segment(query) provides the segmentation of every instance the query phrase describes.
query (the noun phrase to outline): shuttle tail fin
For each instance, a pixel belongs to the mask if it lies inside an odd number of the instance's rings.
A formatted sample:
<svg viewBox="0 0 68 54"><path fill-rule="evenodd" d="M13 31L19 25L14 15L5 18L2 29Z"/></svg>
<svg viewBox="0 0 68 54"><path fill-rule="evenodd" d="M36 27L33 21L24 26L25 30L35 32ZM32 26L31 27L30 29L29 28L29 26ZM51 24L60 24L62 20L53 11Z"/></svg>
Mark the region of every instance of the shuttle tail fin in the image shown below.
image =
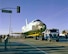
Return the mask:
<svg viewBox="0 0 68 54"><path fill-rule="evenodd" d="M26 27L28 23L27 19L26 18Z"/></svg>

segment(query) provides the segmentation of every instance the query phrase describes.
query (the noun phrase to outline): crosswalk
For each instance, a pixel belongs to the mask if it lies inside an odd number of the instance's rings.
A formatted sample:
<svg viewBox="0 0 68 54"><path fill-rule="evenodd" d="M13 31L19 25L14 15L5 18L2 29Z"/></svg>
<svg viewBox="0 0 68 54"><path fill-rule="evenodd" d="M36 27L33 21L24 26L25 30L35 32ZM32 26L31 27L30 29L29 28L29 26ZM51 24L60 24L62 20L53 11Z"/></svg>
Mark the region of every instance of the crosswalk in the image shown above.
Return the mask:
<svg viewBox="0 0 68 54"><path fill-rule="evenodd" d="M14 42L10 42L7 44L7 48L8 49L4 50L4 43L0 43L0 54L46 54L46 53L38 48L37 48L34 46L33 46L26 44L22 43L24 44L20 43ZM1 49L1 47L2 47L2 48Z"/></svg>

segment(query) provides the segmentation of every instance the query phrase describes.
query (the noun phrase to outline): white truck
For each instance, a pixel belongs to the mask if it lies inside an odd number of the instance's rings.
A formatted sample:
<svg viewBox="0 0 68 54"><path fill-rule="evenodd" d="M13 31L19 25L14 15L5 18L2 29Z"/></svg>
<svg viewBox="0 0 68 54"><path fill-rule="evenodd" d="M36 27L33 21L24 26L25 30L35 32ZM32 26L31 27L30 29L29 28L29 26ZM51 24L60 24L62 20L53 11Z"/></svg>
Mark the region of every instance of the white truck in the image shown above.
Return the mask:
<svg viewBox="0 0 68 54"><path fill-rule="evenodd" d="M59 39L59 29L46 29L44 32L44 39L47 40L51 41L54 40L58 41Z"/></svg>

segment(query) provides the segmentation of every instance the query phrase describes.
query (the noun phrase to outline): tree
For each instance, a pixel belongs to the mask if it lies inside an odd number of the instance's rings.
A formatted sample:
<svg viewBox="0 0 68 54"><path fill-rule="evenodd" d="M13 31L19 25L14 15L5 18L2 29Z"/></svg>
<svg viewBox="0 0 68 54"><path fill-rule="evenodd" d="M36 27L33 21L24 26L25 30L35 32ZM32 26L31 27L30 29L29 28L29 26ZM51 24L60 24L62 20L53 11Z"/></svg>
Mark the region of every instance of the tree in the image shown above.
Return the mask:
<svg viewBox="0 0 68 54"><path fill-rule="evenodd" d="M66 34L67 33L64 29L62 32L62 34Z"/></svg>

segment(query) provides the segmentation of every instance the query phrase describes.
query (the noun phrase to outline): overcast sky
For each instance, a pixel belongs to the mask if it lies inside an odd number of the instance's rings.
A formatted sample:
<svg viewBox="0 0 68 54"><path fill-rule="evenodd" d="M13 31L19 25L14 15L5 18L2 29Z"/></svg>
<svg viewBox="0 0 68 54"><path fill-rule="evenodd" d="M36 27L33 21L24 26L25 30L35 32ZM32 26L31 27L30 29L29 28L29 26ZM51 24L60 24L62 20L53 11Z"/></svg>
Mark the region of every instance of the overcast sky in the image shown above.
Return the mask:
<svg viewBox="0 0 68 54"><path fill-rule="evenodd" d="M9 26L10 22L9 24L10 20L10 16L11 18L11 28L12 32L20 32L23 30L20 28L23 28L21 27L25 25L25 20L27 17L28 21L29 22L30 22L35 19L39 19L46 24L48 29L55 28L59 29L60 31L60 32L65 29L68 29L68 0L0 0L0 34L4 34L9 33ZM9 9L7 10L12 10L12 13L2 13L1 10L2 8ZM21 12L19 13L18 14L16 9L18 5L19 6L21 7ZM13 9L10 9L11 8Z"/></svg>

